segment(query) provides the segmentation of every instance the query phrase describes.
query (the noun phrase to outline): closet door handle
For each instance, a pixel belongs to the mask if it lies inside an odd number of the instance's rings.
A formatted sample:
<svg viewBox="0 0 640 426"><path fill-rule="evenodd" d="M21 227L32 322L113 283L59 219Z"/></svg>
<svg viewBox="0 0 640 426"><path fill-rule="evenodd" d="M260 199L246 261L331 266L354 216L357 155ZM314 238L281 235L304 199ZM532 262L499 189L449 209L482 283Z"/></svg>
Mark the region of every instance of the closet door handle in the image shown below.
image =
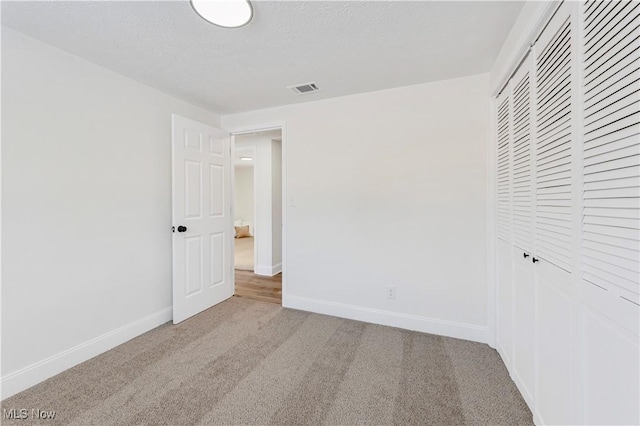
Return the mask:
<svg viewBox="0 0 640 426"><path fill-rule="evenodd" d="M533 264L534 263L539 262L539 259L538 259L534 257L532 259Z"/></svg>
<svg viewBox="0 0 640 426"><path fill-rule="evenodd" d="M526 253L523 253L523 256L525 259L529 257L530 255Z"/></svg>

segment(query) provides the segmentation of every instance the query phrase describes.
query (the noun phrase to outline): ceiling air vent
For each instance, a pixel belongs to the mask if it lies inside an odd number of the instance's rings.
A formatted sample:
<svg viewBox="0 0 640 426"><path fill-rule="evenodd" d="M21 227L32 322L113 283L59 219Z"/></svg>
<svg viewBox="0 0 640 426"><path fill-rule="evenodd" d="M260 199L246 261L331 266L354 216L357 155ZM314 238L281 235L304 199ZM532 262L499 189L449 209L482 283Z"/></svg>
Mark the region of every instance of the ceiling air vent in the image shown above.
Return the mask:
<svg viewBox="0 0 640 426"><path fill-rule="evenodd" d="M290 86L287 87L292 90L294 93L299 94L306 94L315 92L320 90L316 84L315 82L310 82L302 84Z"/></svg>

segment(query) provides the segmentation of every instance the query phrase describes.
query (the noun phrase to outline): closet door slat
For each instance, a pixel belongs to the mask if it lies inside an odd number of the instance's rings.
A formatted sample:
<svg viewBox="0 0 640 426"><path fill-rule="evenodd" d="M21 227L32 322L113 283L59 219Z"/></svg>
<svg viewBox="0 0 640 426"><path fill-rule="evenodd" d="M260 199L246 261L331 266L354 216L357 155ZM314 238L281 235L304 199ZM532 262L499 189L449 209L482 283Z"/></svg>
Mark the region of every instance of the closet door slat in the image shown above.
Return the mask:
<svg viewBox="0 0 640 426"><path fill-rule="evenodd" d="M627 260L633 261L638 258L639 253L634 250L621 247L616 247L606 244L598 242L586 240L584 244L585 250L589 249L588 250L592 252L602 253L607 256L614 255Z"/></svg>
<svg viewBox="0 0 640 426"><path fill-rule="evenodd" d="M604 16L600 16L598 20L598 24L591 26L591 30L586 33L584 38L585 42L588 46L585 50L589 54L592 50L601 48L607 44L614 37L623 37L630 32L625 30L631 25L636 24L632 18L634 9L639 5L627 1L622 2L616 2L613 7L605 8L607 12Z"/></svg>
<svg viewBox="0 0 640 426"><path fill-rule="evenodd" d="M584 279L590 283L608 290L615 288L629 292L637 298L640 293L640 68L640 7L634 2L603 2L598 7L594 6L584 12L585 27L594 29L584 38L584 55L585 77L583 81L584 102L583 165L582 265Z"/></svg>
<svg viewBox="0 0 640 426"><path fill-rule="evenodd" d="M586 32L584 39L584 74L583 86L584 100L583 163L582 262L584 279L591 284L610 290L615 288L630 292L636 299L640 292L640 5L636 2L603 2L598 5L588 5L583 15Z"/></svg>
<svg viewBox="0 0 640 426"><path fill-rule="evenodd" d="M509 242L511 238L511 177L511 122L510 99L508 91L497 99L497 136L498 140L497 153L497 222L496 226L498 239L499 238Z"/></svg>
<svg viewBox="0 0 640 426"><path fill-rule="evenodd" d="M601 108L585 116L585 127L587 128L591 127L596 129L602 119L608 121L613 114L617 114L622 117L632 114L635 110L637 104L640 99L640 88L634 92L629 94L625 94L612 100L612 101L602 105Z"/></svg>
<svg viewBox="0 0 640 426"><path fill-rule="evenodd" d="M584 240L584 244L588 244L590 242L600 243L605 244L609 246L614 250L618 248L631 251L637 253L637 248L636 241L622 238L613 235L605 234L601 234L597 231L602 231L606 232L606 228L604 229L595 227L591 229L591 233L585 236Z"/></svg>
<svg viewBox="0 0 640 426"><path fill-rule="evenodd" d="M585 95L585 110L591 113L592 108L598 110L614 101L622 98L626 94L626 90L638 90L638 82L640 79L640 70L637 68L628 72L626 69L619 73L623 75L617 75L612 79L604 80L597 89Z"/></svg>
<svg viewBox="0 0 640 426"><path fill-rule="evenodd" d="M570 21L568 18L560 27L556 34L549 39L545 46L541 46L540 53L536 59L536 141L535 182L535 236L536 254L545 260L571 273L571 239L572 231L571 212L572 184L571 180L572 164L572 149L571 145L572 131L571 121L573 109L571 90L572 67L571 58L573 48L571 42L572 37Z"/></svg>
<svg viewBox="0 0 640 426"><path fill-rule="evenodd" d="M633 209L620 209L598 208L585 208L583 213L587 216L592 217L616 217L623 218L640 219L640 207Z"/></svg>

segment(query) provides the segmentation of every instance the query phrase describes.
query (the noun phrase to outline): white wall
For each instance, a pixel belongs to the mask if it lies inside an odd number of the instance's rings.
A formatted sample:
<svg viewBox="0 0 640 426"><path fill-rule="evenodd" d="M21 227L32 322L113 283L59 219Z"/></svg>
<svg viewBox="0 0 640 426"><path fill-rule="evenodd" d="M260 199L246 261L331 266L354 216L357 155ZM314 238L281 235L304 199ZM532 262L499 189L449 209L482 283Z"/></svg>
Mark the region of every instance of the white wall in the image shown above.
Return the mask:
<svg viewBox="0 0 640 426"><path fill-rule="evenodd" d="M171 114L175 113L217 126L220 122L214 114L181 101L9 29L2 27L2 230L2 356L3 398L171 318L171 133Z"/></svg>
<svg viewBox="0 0 640 426"><path fill-rule="evenodd" d="M285 123L284 141L287 202L287 212L284 305L387 324L484 341L487 337L486 227L487 195L487 136L489 124L489 75L475 76L222 117L223 127L230 131L263 128L279 123ZM397 299L391 300L386 297L388 285L397 286Z"/></svg>
<svg viewBox="0 0 640 426"><path fill-rule="evenodd" d="M253 224L254 222L254 166L244 166L240 167L236 166L235 169L234 181L235 185L235 220L241 220Z"/></svg>

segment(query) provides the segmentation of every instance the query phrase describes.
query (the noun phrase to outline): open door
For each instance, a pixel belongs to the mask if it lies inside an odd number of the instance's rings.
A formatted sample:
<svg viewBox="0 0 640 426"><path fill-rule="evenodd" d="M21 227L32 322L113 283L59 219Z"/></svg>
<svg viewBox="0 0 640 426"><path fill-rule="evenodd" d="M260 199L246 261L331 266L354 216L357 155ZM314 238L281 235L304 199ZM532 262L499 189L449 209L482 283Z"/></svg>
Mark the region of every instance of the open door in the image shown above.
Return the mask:
<svg viewBox="0 0 640 426"><path fill-rule="evenodd" d="M172 114L172 174L173 256L173 323L178 323L228 298L233 295L232 246L230 198L231 160L229 134L219 129Z"/></svg>

